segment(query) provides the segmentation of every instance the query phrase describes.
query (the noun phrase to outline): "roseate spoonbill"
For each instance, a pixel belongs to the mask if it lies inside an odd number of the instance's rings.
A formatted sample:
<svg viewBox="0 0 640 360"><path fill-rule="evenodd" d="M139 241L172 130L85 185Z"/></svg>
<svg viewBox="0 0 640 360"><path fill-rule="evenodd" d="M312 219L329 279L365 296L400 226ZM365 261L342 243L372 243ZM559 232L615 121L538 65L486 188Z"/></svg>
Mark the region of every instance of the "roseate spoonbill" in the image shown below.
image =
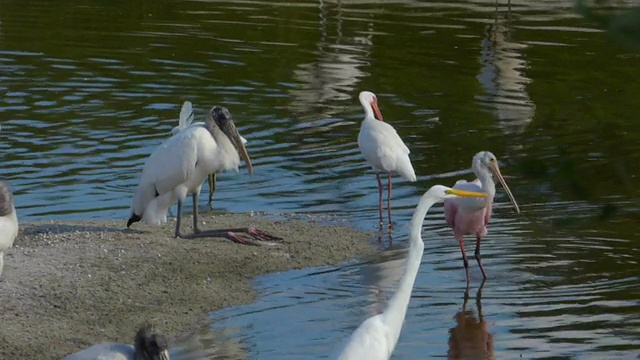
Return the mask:
<svg viewBox="0 0 640 360"><path fill-rule="evenodd" d="M175 135L181 131L191 126L194 119L194 113L191 101L185 101L181 109L179 121L179 124L171 130L172 134ZM214 173L208 175L209 195L208 202L211 206L214 193L216 189L216 174ZM198 126L202 126L205 124L202 122L197 122L192 125ZM240 136L242 143L246 145L247 141L244 137Z"/></svg>
<svg viewBox="0 0 640 360"><path fill-rule="evenodd" d="M238 170L241 156L245 161L249 174L253 174L251 161L242 141L229 111L223 107L216 106L211 109L206 121L201 125L194 124L168 139L152 153L145 165L139 182L133 197L131 216L127 223L127 228L133 223L139 221L154 225L160 225L166 222L166 214L169 207L177 200L177 217L175 236L184 238L203 237L215 235L222 235L220 231L201 232L198 226L198 211L197 200L203 181L208 175L219 171ZM181 233L182 204L187 194L192 194L193 208L193 234L187 235ZM271 240L281 239L251 227L246 229L246 233L258 239ZM226 231L224 235L235 242L256 245L231 231Z"/></svg>
<svg viewBox="0 0 640 360"><path fill-rule="evenodd" d="M405 317L414 284L421 262L424 250L424 244L421 236L422 224L428 210L436 203L445 199L458 196L485 198L488 194L454 189L436 184L428 190L420 199L412 217L409 237L410 245L409 252L407 257L405 270L395 294L390 299L386 308L382 313L369 318L362 323L353 333L337 357L341 360L358 360L365 359L370 360L389 359L397 343Z"/></svg>
<svg viewBox="0 0 640 360"><path fill-rule="evenodd" d="M2 273L4 261L3 262L4 253L7 249L11 248L18 233L19 228L18 221L13 201L13 196L6 182L0 181L0 276Z"/></svg>
<svg viewBox="0 0 640 360"><path fill-rule="evenodd" d="M391 205L392 185L391 180L392 172L398 173L409 182L416 182L416 176L409 157L410 151L392 126L385 122L377 105L377 96L370 91L364 91L359 94L359 99L365 111L365 117L362 123L358 137L358 145L365 159L374 169L378 183L379 197L380 229L383 225L382 204L383 185L381 181L380 172L386 172L388 176L388 207L389 231L394 230L391 218Z"/></svg>
<svg viewBox="0 0 640 360"><path fill-rule="evenodd" d="M134 339L134 345L106 343L94 345L86 349L68 356L63 360L95 360L99 359L108 360L170 360L168 349L168 342L165 336L159 334L157 330L149 324L144 324L139 329Z"/></svg>
<svg viewBox="0 0 640 360"><path fill-rule="evenodd" d="M467 281L469 280L468 261L464 248L464 235L476 235L475 257L485 280L487 276L481 260L480 251L481 238L487 234L487 225L492 213L492 204L496 191L495 184L492 175L496 177L502 185L517 213L520 212L517 203L505 181L500 171L497 159L490 151L481 151L474 156L472 162L472 169L477 178L473 181L458 180L452 188L456 189L486 193L487 198L479 199L447 199L444 203L445 218L448 226L452 228L455 236L459 243L466 273Z"/></svg>

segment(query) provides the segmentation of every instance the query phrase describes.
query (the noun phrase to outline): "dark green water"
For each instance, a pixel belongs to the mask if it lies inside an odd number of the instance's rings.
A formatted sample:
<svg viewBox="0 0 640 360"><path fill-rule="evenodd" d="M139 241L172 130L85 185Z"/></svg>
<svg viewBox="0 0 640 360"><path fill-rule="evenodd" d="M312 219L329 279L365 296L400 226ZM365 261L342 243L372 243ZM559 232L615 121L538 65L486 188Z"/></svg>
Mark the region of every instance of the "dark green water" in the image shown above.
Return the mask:
<svg viewBox="0 0 640 360"><path fill-rule="evenodd" d="M184 100L193 101L199 118L214 104L226 105L235 117L257 168L251 178L243 172L221 175L215 205L218 210L239 211L300 212L337 216L369 231L376 225L376 182L358 151L356 140L362 113L356 94L364 89L376 92L384 118L395 126L411 150L418 183L394 182L394 218L400 244L417 197L433 183L450 184L463 177L475 152L488 149L498 156L507 180L523 211L518 217L511 212L501 189L483 252L490 279L483 288L482 309L495 358L634 358L640 351L640 287L638 246L640 153L640 12L631 0L588 2L581 16L570 1L452 1L331 1L327 2L207 1L0 1L0 177L11 182L21 220L112 218L126 220L132 192L146 157L169 135ZM371 262L321 275L306 274L301 285L293 275L263 279L261 285L266 294L279 294L285 314L257 304L259 317L297 316L301 321L280 331L277 345L268 343L256 321L239 308L224 315L242 329L240 337L251 358L320 358L367 316L374 287L393 289L400 262L388 261L401 255L390 251ZM396 359L444 357L452 353L450 334L463 303L464 279L457 247L437 208L426 223L427 250ZM480 283L478 268L472 267L474 286L468 308L477 316L475 293Z"/></svg>

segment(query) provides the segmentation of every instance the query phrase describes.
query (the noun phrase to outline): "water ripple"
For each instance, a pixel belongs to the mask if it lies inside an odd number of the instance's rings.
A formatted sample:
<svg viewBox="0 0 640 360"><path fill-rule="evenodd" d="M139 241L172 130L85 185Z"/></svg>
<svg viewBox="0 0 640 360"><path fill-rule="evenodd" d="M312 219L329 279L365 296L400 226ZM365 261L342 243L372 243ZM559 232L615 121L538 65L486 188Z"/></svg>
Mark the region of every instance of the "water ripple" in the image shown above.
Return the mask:
<svg viewBox="0 0 640 360"><path fill-rule="evenodd" d="M194 102L198 122L215 103L229 107L256 166L252 177L245 172L220 174L215 210L329 215L364 230L376 230L378 189L374 173L363 160L356 143L362 111L356 97L361 89L375 90L385 119L394 125L409 147L419 181L412 184L394 176L393 216L396 227L392 248L375 256L342 266L271 275L257 281L263 297L258 303L213 314L215 323L176 349L177 358L322 358L365 318L380 310L402 274L408 223L419 196L431 185L470 178L470 157L479 150L493 150L523 212L516 216L500 186L482 253L490 278L480 294L480 272L472 259L470 293L465 302L465 280L458 244L444 222L442 206L435 207L423 224L426 250L396 358L453 356L462 352L464 328L492 345L477 357L622 357L638 351L638 249L635 245L640 195L635 184L640 154L636 99L637 57L607 41L611 33L573 12L573 1L526 0L387 1L258 2L199 1L117 5L107 3L63 9L41 0L26 7L18 1L6 1L0 14L0 123L1 175L14 189L20 220L112 218L126 220L133 190L147 156L170 135L184 99ZM624 2L606 8L604 14L623 13L631 5ZM473 239L469 237L466 251L473 252Z"/></svg>

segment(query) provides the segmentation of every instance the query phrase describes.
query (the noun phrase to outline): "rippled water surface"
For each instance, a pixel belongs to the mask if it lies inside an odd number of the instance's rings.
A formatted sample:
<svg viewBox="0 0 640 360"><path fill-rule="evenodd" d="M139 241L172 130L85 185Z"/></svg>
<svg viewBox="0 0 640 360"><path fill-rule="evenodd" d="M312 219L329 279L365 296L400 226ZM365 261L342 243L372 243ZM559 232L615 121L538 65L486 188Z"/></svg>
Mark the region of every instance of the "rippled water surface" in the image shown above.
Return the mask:
<svg viewBox="0 0 640 360"><path fill-rule="evenodd" d="M199 119L215 103L229 107L254 159L255 173L251 178L245 172L220 174L215 206L218 210L326 214L344 218L363 230L373 230L377 222L375 178L358 151L356 141L362 111L356 96L363 88L377 93L384 118L394 125L412 151L418 182L409 184L397 177L394 184L394 220L397 228L393 248L338 268L324 268L270 275L256 281L262 297L256 304L214 312L212 325L174 348L175 358L317 359L326 357L360 322L383 307L402 272L407 225L418 196L432 184L453 184L458 178L469 178L470 158L479 150L494 151L523 212L514 215L500 187L488 237L483 240L483 258L490 277L483 287L478 267L471 261L472 284L467 295L458 247L437 206L425 221L426 250L395 359L453 358L636 358L640 352L640 290L638 228L640 157L640 81L640 11L631 0L589 2L577 12L572 1L477 0L427 1L187 1L69 2L0 0L0 176L12 184L21 220L111 218L126 221L131 195L146 157L169 135L184 100L193 101Z"/></svg>

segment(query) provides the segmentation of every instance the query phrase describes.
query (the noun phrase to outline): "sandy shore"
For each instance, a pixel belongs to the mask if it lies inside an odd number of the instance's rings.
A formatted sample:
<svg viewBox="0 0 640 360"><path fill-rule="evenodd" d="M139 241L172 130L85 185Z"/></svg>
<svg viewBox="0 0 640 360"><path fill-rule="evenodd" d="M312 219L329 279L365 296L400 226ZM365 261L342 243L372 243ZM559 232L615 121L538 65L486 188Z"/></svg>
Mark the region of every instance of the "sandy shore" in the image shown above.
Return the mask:
<svg viewBox="0 0 640 360"><path fill-rule="evenodd" d="M250 283L252 277L265 273L336 263L373 253L376 248L370 240L372 235L342 226L321 224L310 218L303 220L277 220L273 218L244 214L202 215L202 229L212 228L221 229L254 226L285 239L277 245L249 246L236 244L224 238L214 238L186 240L173 238L173 221L162 227L151 227L135 223L130 230L125 228L125 221L49 222L22 223L19 236L5 258L4 271L0 279L0 359L59 359L86 346L101 342L131 342L137 324L150 319L171 339L195 331L207 321L207 313L212 310L253 301L255 296ZM188 217L183 230L190 231L191 221Z"/></svg>

